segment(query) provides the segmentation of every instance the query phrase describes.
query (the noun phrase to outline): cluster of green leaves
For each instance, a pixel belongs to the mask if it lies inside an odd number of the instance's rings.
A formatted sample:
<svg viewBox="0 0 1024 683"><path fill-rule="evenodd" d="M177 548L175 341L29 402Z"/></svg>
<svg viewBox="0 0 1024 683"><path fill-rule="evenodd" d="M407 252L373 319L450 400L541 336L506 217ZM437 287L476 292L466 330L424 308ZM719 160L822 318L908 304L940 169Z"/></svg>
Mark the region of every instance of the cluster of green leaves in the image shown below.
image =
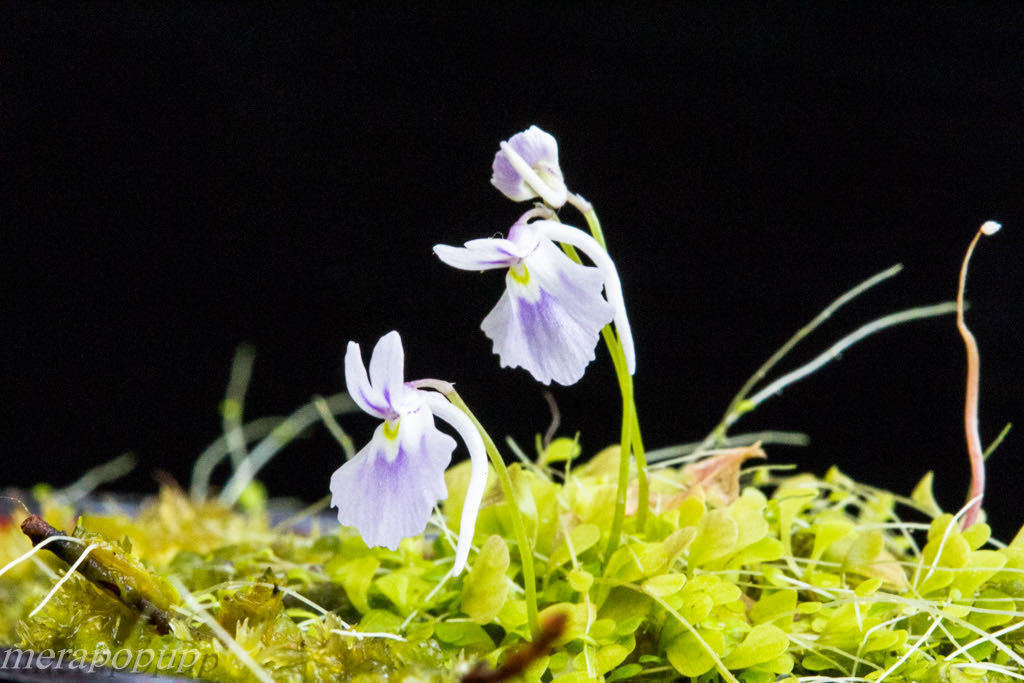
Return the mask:
<svg viewBox="0 0 1024 683"><path fill-rule="evenodd" d="M526 465L512 466L519 507L527 519L542 585L542 612L561 608L571 614L570 626L555 654L534 666L535 679L546 670L561 680L626 679L642 676L670 678L674 675L711 680L773 681L782 675L901 681L946 680L966 675L972 680L1014 680L1024 671L1023 533L1008 547L981 548L990 542L988 527L982 523L962 532L951 515L938 513L927 479L910 500L857 484L834 469L821 479L808 475L775 477L770 468L751 469L750 485L735 499L715 505L688 468L655 470L652 477L652 515L644 529L628 528L628 540L608 557L604 553L617 455L612 448L556 484L549 468ZM485 629L498 625L494 660L525 634L518 592L496 611L481 613L476 623ZM510 537L501 506L496 504L481 519L477 539L489 545ZM473 574L502 570L502 580L518 579L514 548L509 562L474 570L466 584L481 580ZM904 504L922 522L906 522L897 515L897 504ZM456 468L449 476L456 489L465 475ZM463 612L468 594L462 587Z"/></svg>
<svg viewBox="0 0 1024 683"><path fill-rule="evenodd" d="M572 440L559 440L508 469L533 552L542 622L557 611L569 617L551 652L535 659L524 674L525 681L689 680L767 682L791 677L794 680L1011 681L1024 679L1024 531L1006 547L992 540L984 523L962 530L954 516L941 513L931 496L927 477L909 499L856 483L834 469L822 477L788 474L772 466L726 474L743 478L743 488L702 480L694 466L651 470L651 512L643 529L627 516L625 536L609 553L617 465L617 446L574 468L568 461L578 452ZM244 515L209 503L196 504L171 489L137 515L81 518L79 533L93 539L131 539L131 549L150 573L176 580L269 677L284 680L373 680L387 674L404 680L456 680L477 660L496 668L531 637L511 510L493 479L485 496L469 571L447 581L469 464L457 465L447 475L450 496L434 527L422 538L406 539L397 550L370 549L347 530L304 534L269 528L264 512ZM193 609L179 608L171 634L158 636L146 622L80 577L71 580L31 619L28 616L53 583L26 563L0 578L6 638L15 631L23 648L187 648L218 654L217 667L203 676L214 680L244 680L257 675ZM19 550L15 528L0 532L4 557ZM56 575L62 571L55 559L42 560ZM110 544L121 552L129 551L128 540Z"/></svg>

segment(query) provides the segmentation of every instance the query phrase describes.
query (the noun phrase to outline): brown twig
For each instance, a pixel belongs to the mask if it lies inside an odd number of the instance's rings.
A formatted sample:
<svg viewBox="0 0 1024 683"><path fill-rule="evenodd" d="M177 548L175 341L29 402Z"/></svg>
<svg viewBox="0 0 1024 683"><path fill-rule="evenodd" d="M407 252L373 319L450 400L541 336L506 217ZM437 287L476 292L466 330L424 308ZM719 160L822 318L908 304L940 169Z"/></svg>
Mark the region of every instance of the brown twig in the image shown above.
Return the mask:
<svg viewBox="0 0 1024 683"><path fill-rule="evenodd" d="M966 392L964 414L964 421L968 451L971 468L971 481L967 497L970 505L964 516L962 526L965 530L976 522L980 514L985 484L984 456L978 426L978 403L980 372L980 356L975 338L967 326L964 317L964 295L968 264L974 249L981 236L994 234L1002 226L992 221L988 221L981 226L969 245L960 270L957 300L957 326L965 344L967 356Z"/></svg>
<svg viewBox="0 0 1024 683"><path fill-rule="evenodd" d="M162 636L170 632L170 615L157 602L163 602L154 588L144 584L150 581L149 577L134 577L116 569L95 552L84 559L77 567L77 571L95 585L146 617ZM66 536L65 534L52 526L39 516L32 514L21 523L21 530L31 541L34 546L49 538ZM79 560L85 547L75 542L58 538L48 543L45 548L70 565Z"/></svg>
<svg viewBox="0 0 1024 683"><path fill-rule="evenodd" d="M566 613L556 613L548 618L533 641L515 652L497 669L491 670L482 662L478 663L475 668L462 678L462 683L496 683L502 681L507 681L523 673L530 664L547 654L555 643L563 634L567 625L568 617Z"/></svg>

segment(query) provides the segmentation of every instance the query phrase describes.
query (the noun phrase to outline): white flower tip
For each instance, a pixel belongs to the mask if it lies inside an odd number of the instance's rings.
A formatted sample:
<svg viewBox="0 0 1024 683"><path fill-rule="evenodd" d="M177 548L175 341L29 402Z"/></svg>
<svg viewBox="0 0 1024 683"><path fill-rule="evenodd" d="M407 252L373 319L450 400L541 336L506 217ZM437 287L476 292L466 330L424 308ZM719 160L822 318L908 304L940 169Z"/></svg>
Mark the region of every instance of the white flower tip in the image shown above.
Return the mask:
<svg viewBox="0 0 1024 683"><path fill-rule="evenodd" d="M389 346L397 343L400 347L401 343L401 338L399 332L396 330L392 330L382 336L378 342L378 344L384 343Z"/></svg>
<svg viewBox="0 0 1024 683"><path fill-rule="evenodd" d="M989 220L982 224L980 228L981 232L986 235L992 235L999 231L1002 227L1001 223L995 221Z"/></svg>

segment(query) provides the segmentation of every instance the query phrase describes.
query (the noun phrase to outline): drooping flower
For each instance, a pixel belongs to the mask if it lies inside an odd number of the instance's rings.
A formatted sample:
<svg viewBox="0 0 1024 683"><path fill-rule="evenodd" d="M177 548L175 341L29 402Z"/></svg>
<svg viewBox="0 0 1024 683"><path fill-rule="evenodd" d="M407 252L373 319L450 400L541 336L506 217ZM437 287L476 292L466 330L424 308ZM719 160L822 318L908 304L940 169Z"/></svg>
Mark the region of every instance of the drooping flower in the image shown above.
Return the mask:
<svg viewBox="0 0 1024 683"><path fill-rule="evenodd" d="M551 207L557 209L564 205L569 196L558 161L558 148L555 138L536 126L532 127L513 136L506 142L502 142L493 162L491 183L506 196L514 201L525 201L538 197Z"/></svg>
<svg viewBox="0 0 1024 683"><path fill-rule="evenodd" d="M507 239L493 238L470 240L463 248L437 244L433 250L442 261L459 269L476 271L507 268L506 288L498 303L482 322L481 328L490 339L503 367L523 367L544 385L554 381L564 385L575 384L582 376L586 367L595 357L595 349L601 329L613 319L624 350L628 369L631 374L636 370L633 343L616 268L604 249L590 236L578 229L550 220L529 220L544 212L532 210L522 216L511 228ZM588 256L596 267L580 265L568 257L554 242L572 245Z"/></svg>
<svg viewBox="0 0 1024 683"><path fill-rule="evenodd" d="M383 420L374 433L369 443L331 475L332 507L337 507L339 523L356 528L367 546L383 546L395 550L402 539L422 534L437 502L448 497L444 474L456 445L456 441L436 428L434 421L435 416L450 424L465 442L472 460L471 478L462 515L453 573L458 574L465 566L486 481L486 455L480 434L466 415L437 393L420 389L404 381L404 352L399 334L394 330L381 338L373 350L367 375L358 343L349 342L345 359L346 384L351 397L365 412Z"/></svg>

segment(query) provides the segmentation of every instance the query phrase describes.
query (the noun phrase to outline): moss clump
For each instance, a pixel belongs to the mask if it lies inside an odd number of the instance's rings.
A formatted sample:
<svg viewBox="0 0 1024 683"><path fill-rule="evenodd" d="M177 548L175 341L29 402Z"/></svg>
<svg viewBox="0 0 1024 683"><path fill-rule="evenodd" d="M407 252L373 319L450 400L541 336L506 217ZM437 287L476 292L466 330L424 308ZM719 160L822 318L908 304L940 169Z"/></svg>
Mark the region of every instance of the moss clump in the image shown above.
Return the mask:
<svg viewBox="0 0 1024 683"><path fill-rule="evenodd" d="M773 681L782 676L854 677L892 681L1019 681L1024 645L1024 533L1007 546L993 542L984 523L962 531L953 516L935 509L926 480L910 499L858 484L834 469L822 477L781 475L767 465L739 470L736 453L689 465L651 470L650 514L643 529L628 515L623 544L609 555L605 553L619 458L613 447L574 470L544 456L509 469L535 555L541 617L564 612L568 620L552 651L531 662L526 680L675 679ZM303 534L273 529L265 512L241 513L192 500L170 487L133 515L82 516L74 536L99 545L99 562L117 556L119 570L162 586L177 581L184 593L166 593L172 629L163 636L141 615L80 575L72 576L35 615L30 615L68 565L45 553L36 555L42 566L18 563L1 577L4 639L23 648L80 651L90 659L106 651L192 651L217 657L197 660L185 673L211 680L248 680L263 674L278 680L458 680L477 660L498 667L530 636L517 550L500 487L491 482L478 523L471 571L442 584L453 555L452 538L469 469L459 464L447 473L451 502L426 537L405 540L397 550L370 549L345 529ZM14 524L0 529L0 546L9 560L30 546ZM256 669L218 634L215 623L255 665Z"/></svg>

